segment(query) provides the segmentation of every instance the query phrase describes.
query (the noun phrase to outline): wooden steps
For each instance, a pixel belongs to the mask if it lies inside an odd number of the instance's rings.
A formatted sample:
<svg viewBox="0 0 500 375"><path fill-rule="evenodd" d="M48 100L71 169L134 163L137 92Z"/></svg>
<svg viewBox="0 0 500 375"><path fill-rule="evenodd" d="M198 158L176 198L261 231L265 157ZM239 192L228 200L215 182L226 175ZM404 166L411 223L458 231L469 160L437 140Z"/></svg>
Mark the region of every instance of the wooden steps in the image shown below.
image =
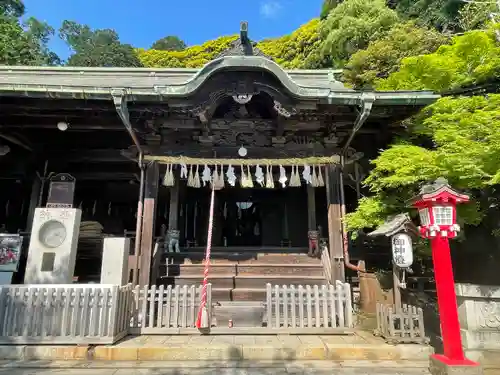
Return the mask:
<svg viewBox="0 0 500 375"><path fill-rule="evenodd" d="M266 297L266 284L270 283L274 285L322 285L326 283L323 273L323 268L319 259L309 257L306 253L307 249L294 248L290 249L256 248L214 248L211 254L211 261L209 273L209 280L212 285L212 302L239 301L249 301L264 302ZM180 253L169 253L164 255L164 260L160 266L160 277L157 284L172 285L186 285L201 284L203 280L205 253L196 247Z"/></svg>
<svg viewBox="0 0 500 375"><path fill-rule="evenodd" d="M216 263L210 265L209 272L210 276L219 275L230 275L234 276L245 275L295 275L300 274L306 276L323 276L323 269L321 264L299 264L291 263L287 264L277 263L246 263L242 264L234 263L228 263L224 264ZM205 266L202 264L165 264L160 267L160 274L171 277L178 276L203 275Z"/></svg>

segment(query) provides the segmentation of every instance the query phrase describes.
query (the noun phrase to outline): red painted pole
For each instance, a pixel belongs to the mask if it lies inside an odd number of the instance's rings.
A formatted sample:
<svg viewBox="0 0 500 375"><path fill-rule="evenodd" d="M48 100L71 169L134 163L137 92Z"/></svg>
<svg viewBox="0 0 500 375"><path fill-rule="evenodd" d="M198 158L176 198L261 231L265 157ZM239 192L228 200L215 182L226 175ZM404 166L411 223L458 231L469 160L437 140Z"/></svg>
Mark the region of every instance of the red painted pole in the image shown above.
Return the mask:
<svg viewBox="0 0 500 375"><path fill-rule="evenodd" d="M444 357L451 362L462 362L466 361L462 347L462 342L461 338L457 304L449 242L448 237L443 237L439 235L431 240L432 252L439 311L444 351Z"/></svg>

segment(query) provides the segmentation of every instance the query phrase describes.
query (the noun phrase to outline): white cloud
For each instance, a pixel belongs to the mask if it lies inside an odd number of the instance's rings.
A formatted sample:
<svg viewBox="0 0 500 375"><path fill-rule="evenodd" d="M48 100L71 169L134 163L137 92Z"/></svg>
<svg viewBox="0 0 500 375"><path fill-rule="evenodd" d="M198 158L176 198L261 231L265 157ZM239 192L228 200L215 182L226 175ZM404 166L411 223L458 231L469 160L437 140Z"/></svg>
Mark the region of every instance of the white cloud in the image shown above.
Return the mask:
<svg viewBox="0 0 500 375"><path fill-rule="evenodd" d="M260 8L260 12L262 16L267 18L271 18L277 15L277 14L281 9L282 8L280 3L276 1L270 0L261 3Z"/></svg>

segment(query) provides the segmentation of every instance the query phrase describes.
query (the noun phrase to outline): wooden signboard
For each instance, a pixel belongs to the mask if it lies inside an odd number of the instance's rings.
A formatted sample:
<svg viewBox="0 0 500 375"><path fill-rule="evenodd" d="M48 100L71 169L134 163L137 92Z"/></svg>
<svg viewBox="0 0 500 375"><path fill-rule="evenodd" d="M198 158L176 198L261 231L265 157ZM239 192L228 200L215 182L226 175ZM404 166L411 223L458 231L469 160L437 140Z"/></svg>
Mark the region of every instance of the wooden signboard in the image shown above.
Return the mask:
<svg viewBox="0 0 500 375"><path fill-rule="evenodd" d="M62 173L54 176L50 179L50 184L48 197L47 202L47 207L56 208L72 208L74 199L75 185L76 179L69 174Z"/></svg>

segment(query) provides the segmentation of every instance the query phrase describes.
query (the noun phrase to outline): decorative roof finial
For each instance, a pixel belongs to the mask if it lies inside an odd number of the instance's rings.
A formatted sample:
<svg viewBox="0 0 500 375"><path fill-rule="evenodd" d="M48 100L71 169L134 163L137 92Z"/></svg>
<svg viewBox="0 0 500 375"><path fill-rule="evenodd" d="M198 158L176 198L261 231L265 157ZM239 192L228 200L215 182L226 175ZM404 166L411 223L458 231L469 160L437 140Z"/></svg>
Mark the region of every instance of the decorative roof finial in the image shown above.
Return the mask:
<svg viewBox="0 0 500 375"><path fill-rule="evenodd" d="M250 40L248 33L248 22L243 20L240 24L240 35L238 39L233 41L230 47L215 57L217 59L228 56L260 56L272 61L273 59L269 56L266 55L255 46L255 43Z"/></svg>
<svg viewBox="0 0 500 375"><path fill-rule="evenodd" d="M243 45L249 43L248 32L248 22L246 21L242 21L240 24L240 39Z"/></svg>

